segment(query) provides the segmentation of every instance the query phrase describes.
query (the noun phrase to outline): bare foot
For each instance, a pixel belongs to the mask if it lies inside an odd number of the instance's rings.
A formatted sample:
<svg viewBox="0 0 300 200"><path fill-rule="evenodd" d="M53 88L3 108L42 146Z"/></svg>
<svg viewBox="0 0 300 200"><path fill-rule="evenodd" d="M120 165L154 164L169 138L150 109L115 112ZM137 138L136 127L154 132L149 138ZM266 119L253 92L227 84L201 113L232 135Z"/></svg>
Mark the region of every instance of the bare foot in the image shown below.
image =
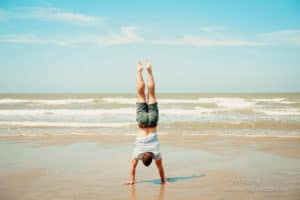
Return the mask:
<svg viewBox="0 0 300 200"><path fill-rule="evenodd" d="M152 68L151 61L148 59L146 62L146 66L148 73L152 73Z"/></svg>
<svg viewBox="0 0 300 200"><path fill-rule="evenodd" d="M137 66L137 72L142 72L143 68L141 61L138 61Z"/></svg>

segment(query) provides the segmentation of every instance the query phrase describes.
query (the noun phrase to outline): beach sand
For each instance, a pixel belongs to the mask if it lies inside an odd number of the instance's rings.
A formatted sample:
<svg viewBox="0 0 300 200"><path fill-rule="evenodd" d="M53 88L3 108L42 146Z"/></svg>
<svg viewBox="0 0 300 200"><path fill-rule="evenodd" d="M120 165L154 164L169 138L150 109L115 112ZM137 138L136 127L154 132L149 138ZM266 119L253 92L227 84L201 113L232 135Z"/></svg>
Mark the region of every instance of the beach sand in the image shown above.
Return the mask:
<svg viewBox="0 0 300 200"><path fill-rule="evenodd" d="M287 138L273 137L256 137L189 135L168 135L159 135L166 175L171 183L163 187L159 183L159 177L156 167L152 164L148 169L140 163L137 169L136 184L132 186L122 185L129 177L130 160L133 149L134 136L107 135L95 136L80 136L72 135L68 136L14 137L0 137L0 200L67 199L194 199L299 199L300 195L300 137Z"/></svg>

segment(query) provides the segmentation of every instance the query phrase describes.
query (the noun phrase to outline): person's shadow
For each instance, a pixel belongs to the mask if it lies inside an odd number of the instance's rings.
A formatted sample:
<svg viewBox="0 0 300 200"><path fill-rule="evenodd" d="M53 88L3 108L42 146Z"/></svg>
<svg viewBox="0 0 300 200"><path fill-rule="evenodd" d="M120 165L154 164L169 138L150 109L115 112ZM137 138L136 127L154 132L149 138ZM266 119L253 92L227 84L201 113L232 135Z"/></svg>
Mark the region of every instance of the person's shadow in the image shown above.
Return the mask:
<svg viewBox="0 0 300 200"><path fill-rule="evenodd" d="M181 176L166 178L166 180L170 183L174 183L179 181L190 180L203 177L207 175L206 174L203 174L199 175L185 176ZM159 179L153 179L151 180L143 180L135 182L137 183L148 183L157 184L161 184L161 180Z"/></svg>

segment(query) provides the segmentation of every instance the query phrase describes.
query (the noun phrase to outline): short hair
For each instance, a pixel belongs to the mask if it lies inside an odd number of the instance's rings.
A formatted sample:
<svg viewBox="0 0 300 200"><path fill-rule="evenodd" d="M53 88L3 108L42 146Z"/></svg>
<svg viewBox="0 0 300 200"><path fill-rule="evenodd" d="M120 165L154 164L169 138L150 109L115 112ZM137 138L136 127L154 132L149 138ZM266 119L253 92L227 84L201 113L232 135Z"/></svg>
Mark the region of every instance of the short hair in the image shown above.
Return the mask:
<svg viewBox="0 0 300 200"><path fill-rule="evenodd" d="M144 154L142 158L142 160L143 164L147 167L151 165L150 164L152 163L152 160L154 156L152 152L148 152L144 153Z"/></svg>

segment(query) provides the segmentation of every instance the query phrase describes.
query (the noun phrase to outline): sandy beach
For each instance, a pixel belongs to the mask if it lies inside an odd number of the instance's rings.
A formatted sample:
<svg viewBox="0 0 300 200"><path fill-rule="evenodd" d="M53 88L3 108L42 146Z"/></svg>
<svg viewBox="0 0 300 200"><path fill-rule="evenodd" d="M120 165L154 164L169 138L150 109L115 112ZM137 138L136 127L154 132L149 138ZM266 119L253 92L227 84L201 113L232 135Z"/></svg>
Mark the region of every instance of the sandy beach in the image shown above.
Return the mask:
<svg viewBox="0 0 300 200"><path fill-rule="evenodd" d="M300 195L300 137L287 138L273 137L206 136L170 135L160 135L161 149L165 165L165 170L170 184L162 187L159 183L159 177L154 164L147 168L140 164L137 169L137 183L132 186L126 186L122 183L129 178L130 159L133 149L134 136L109 135L93 136L56 136L22 137L18 136L6 137L1 137L0 142L0 200L67 199L298 199Z"/></svg>
<svg viewBox="0 0 300 200"><path fill-rule="evenodd" d="M143 1L78 1L42 0L18 1L0 0L0 200L211 200L300 200L300 0L245 0Z"/></svg>

